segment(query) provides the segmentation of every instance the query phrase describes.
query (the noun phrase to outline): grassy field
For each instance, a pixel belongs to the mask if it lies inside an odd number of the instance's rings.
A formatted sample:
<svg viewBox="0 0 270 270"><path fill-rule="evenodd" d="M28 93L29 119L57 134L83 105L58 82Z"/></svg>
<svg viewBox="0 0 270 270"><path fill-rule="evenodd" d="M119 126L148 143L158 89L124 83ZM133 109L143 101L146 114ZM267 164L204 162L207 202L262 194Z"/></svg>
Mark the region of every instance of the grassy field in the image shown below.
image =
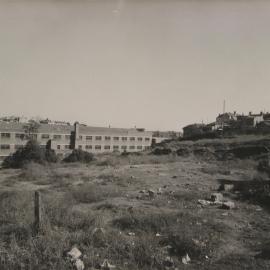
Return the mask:
<svg viewBox="0 0 270 270"><path fill-rule="evenodd" d="M85 269L98 269L105 258L119 269L270 269L270 235L269 230L270 218L268 205L259 200L253 200L240 191L223 191L224 199L233 201L237 208L230 210L222 210L218 205L200 206L197 199L206 199L219 188L219 179L225 179L235 181L258 181L268 178L257 171L258 162L253 159L220 161L193 156L179 157L174 154L157 156L145 154L124 156L102 155L89 165L84 165L79 163L46 165L30 164L22 169L0 169L0 256L1 262L0 269L72 269L69 261L65 259L66 252L76 245L82 253ZM34 190L40 190L42 198L42 228L38 235L33 235L34 211ZM188 253L191 260L188 265L183 264L182 257ZM154 195L150 197L147 190L151 190Z"/></svg>

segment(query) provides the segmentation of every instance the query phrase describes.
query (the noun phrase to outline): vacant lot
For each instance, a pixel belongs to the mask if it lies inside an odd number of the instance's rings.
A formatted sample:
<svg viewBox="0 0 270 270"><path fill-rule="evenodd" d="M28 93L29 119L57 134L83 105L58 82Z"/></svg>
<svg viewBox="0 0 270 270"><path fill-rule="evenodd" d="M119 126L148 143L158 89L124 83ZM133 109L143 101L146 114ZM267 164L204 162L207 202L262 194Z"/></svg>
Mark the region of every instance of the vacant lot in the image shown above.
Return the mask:
<svg viewBox="0 0 270 270"><path fill-rule="evenodd" d="M72 269L70 263L65 258L65 253L75 245L83 254L82 258L86 269L99 269L105 258L118 269L269 269L270 265L270 218L267 200L256 200L247 195L252 186L247 190L222 191L224 199L235 203L236 209L221 209L219 204L201 206L197 201L201 199L208 199L213 192L217 192L221 180L241 181L257 181L267 180L267 176L257 171L258 161L253 159L237 159L227 160L207 159L203 156L186 155L182 157L173 154L156 156L146 154L138 156L101 156L90 165L75 164L60 164L44 166L31 164L20 170L0 170L0 239L0 249L1 269ZM33 235L34 211L34 190L40 190L42 198L42 228L38 235ZM187 265L183 264L182 259L187 253L191 260Z"/></svg>

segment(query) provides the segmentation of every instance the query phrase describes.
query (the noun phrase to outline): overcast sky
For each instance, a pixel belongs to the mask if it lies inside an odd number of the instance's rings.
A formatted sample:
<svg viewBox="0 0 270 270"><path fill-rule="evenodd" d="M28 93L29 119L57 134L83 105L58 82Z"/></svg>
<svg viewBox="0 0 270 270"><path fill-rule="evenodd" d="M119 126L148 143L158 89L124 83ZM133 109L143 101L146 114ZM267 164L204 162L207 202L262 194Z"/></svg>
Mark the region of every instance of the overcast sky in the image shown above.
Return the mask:
<svg viewBox="0 0 270 270"><path fill-rule="evenodd" d="M79 121L91 125L121 127L144 127L150 130L180 130L184 125L195 122L211 122L221 110L225 98L227 111L247 112L251 111L270 110L270 1L196 0L98 0L50 1L0 0L0 115L19 115L48 117L55 120Z"/></svg>

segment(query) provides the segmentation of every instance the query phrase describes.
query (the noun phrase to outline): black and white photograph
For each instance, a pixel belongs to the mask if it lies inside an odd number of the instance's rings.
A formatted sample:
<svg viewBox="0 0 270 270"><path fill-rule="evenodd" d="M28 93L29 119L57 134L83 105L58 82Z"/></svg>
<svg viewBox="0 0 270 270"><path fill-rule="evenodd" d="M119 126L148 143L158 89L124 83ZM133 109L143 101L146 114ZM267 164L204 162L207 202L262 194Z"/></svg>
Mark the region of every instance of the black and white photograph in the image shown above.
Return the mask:
<svg viewBox="0 0 270 270"><path fill-rule="evenodd" d="M270 270L270 0L0 0L0 270Z"/></svg>

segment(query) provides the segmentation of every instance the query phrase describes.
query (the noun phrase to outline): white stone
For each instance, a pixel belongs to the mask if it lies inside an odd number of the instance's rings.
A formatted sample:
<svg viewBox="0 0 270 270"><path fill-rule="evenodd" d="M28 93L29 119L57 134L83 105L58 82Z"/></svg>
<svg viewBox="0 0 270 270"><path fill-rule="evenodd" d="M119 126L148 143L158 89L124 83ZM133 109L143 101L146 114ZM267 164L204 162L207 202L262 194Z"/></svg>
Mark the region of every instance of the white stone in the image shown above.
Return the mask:
<svg viewBox="0 0 270 270"><path fill-rule="evenodd" d="M83 261L79 259L77 259L74 264L74 265L76 268L76 270L84 270L85 268Z"/></svg>
<svg viewBox="0 0 270 270"><path fill-rule="evenodd" d="M78 248L76 247L74 247L66 254L70 256L72 260L76 260L79 259L79 258L82 254Z"/></svg>
<svg viewBox="0 0 270 270"><path fill-rule="evenodd" d="M182 257L182 263L184 264L188 264L191 260L188 254L186 254L186 255Z"/></svg>

